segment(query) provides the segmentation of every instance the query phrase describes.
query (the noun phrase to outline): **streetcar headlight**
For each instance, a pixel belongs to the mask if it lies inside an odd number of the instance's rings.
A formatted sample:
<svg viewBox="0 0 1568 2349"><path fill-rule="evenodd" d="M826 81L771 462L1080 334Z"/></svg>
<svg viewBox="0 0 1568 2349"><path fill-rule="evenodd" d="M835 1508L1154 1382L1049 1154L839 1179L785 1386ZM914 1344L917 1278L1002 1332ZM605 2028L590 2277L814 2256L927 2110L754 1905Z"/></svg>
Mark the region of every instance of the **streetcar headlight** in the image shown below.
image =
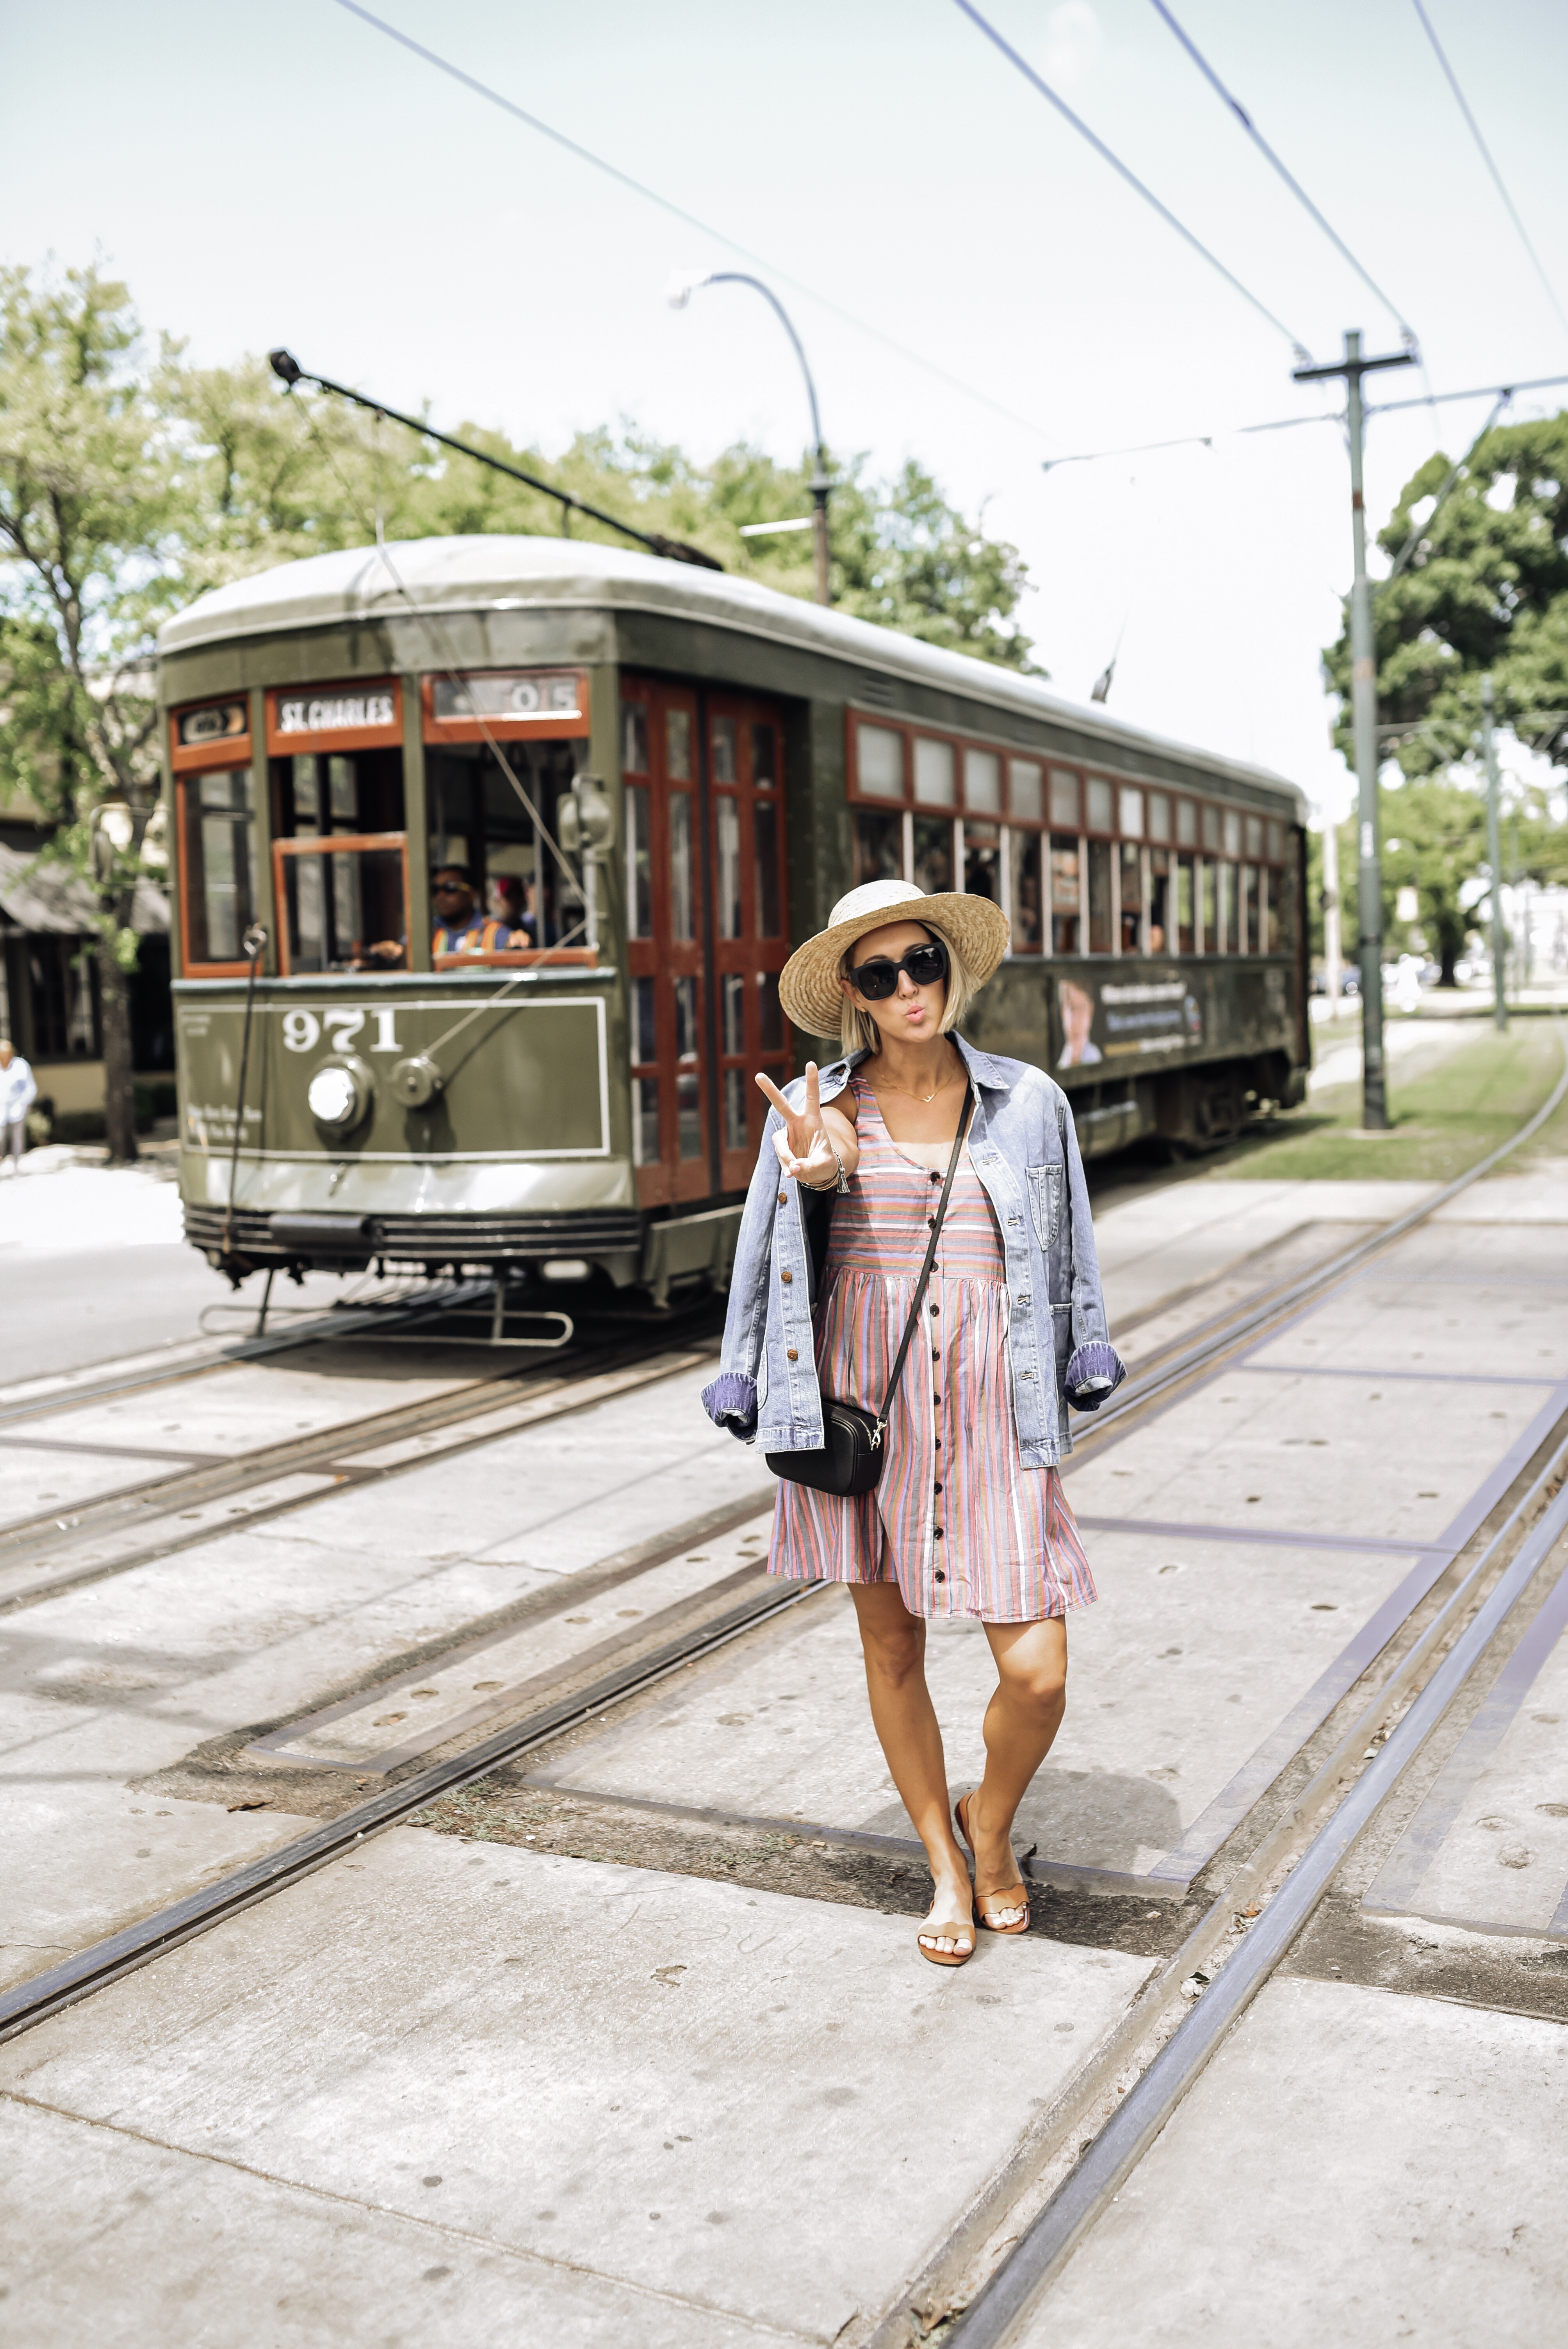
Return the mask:
<svg viewBox="0 0 1568 2349"><path fill-rule="evenodd" d="M318 1123L337 1133L346 1133L362 1122L370 1105L372 1088L368 1071L354 1062L330 1062L315 1070L308 1084L306 1099L309 1109Z"/></svg>

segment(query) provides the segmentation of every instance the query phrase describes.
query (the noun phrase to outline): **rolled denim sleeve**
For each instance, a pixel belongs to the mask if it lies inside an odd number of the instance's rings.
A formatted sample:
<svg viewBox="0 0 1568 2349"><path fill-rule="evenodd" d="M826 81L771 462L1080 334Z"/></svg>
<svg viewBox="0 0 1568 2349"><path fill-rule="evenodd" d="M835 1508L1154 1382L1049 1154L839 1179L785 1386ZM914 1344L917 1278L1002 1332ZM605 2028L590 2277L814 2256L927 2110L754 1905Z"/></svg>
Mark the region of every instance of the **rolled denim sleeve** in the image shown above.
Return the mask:
<svg viewBox="0 0 1568 2349"><path fill-rule="evenodd" d="M746 1442L753 1440L758 1423L758 1372L765 1340L773 1225L779 1174L772 1138L782 1123L778 1112L770 1109L743 1213L731 1279L718 1374L702 1392L702 1404L714 1423Z"/></svg>
<svg viewBox="0 0 1568 2349"><path fill-rule="evenodd" d="M1073 1350L1062 1381L1069 1402L1079 1411L1093 1411L1126 1379L1126 1368L1109 1341L1088 1191L1071 1106L1064 1095L1060 1122L1068 1191L1068 1237L1071 1262L1070 1294Z"/></svg>

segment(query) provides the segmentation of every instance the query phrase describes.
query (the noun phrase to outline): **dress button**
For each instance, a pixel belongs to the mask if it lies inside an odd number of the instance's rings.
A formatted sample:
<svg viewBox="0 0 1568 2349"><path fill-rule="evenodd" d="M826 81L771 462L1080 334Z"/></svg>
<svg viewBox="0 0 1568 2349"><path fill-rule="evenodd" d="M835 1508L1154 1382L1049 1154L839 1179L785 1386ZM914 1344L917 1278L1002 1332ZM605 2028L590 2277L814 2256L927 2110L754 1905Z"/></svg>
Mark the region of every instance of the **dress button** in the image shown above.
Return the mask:
<svg viewBox="0 0 1568 2349"><path fill-rule="evenodd" d="M790 1347L787 1351L787 1359L790 1361L798 1361L798 1350Z"/></svg>
<svg viewBox="0 0 1568 2349"><path fill-rule="evenodd" d="M936 1483L934 1486L934 1494L940 1495L943 1491L943 1486L941 1483Z"/></svg>
<svg viewBox="0 0 1568 2349"><path fill-rule="evenodd" d="M936 1229L936 1217L928 1217L927 1220L929 1228Z"/></svg>
<svg viewBox="0 0 1568 2349"><path fill-rule="evenodd" d="M939 1569L935 1571L934 1578L939 1584L944 1582L945 1578L944 1573Z"/></svg>
<svg viewBox="0 0 1568 2349"><path fill-rule="evenodd" d="M792 1284L792 1272L787 1268L780 1271L780 1280L785 1285Z"/></svg>
<svg viewBox="0 0 1568 2349"><path fill-rule="evenodd" d="M929 1176L930 1182L934 1185L940 1185L944 1179L943 1174L937 1172L932 1172Z"/></svg>
<svg viewBox="0 0 1568 2349"><path fill-rule="evenodd" d="M939 1314L940 1309L938 1302L933 1301L930 1305L929 1309L933 1315Z"/></svg>
<svg viewBox="0 0 1568 2349"><path fill-rule="evenodd" d="M932 1351L932 1359L935 1361L940 1361L940 1353L938 1349L934 1348Z"/></svg>
<svg viewBox="0 0 1568 2349"><path fill-rule="evenodd" d="M938 1526L934 1529L934 1538L939 1540L944 1538L944 1529Z"/></svg>
<svg viewBox="0 0 1568 2349"><path fill-rule="evenodd" d="M787 1204L787 1194L781 1191L778 1195L778 1204L782 1206Z"/></svg>

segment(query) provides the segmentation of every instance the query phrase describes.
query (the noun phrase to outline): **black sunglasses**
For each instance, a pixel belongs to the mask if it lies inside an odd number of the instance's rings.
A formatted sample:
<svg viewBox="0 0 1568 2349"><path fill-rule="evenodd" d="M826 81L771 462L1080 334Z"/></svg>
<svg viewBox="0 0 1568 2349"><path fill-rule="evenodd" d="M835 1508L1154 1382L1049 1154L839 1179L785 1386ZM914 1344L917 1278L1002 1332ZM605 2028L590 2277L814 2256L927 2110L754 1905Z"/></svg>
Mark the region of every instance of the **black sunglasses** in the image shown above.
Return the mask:
<svg viewBox="0 0 1568 2349"><path fill-rule="evenodd" d="M905 972L918 988L933 985L946 978L950 968L946 946L934 940L912 947L897 964L882 956L849 972L851 983L868 1001L883 1000L895 995L900 972Z"/></svg>
<svg viewBox="0 0 1568 2349"><path fill-rule="evenodd" d="M438 881L432 886L432 895L464 894L469 890L469 883L459 881L443 883Z"/></svg>

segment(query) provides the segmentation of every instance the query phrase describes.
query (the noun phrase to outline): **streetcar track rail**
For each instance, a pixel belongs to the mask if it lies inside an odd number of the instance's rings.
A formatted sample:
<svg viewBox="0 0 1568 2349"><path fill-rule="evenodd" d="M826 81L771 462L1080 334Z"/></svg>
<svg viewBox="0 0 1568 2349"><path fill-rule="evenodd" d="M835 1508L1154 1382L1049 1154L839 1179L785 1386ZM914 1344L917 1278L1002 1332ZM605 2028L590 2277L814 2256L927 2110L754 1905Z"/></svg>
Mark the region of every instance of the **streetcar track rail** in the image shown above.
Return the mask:
<svg viewBox="0 0 1568 2349"><path fill-rule="evenodd" d="M212 1459L173 1477L156 1478L82 1505L66 1520L54 1516L11 1527L0 1538L0 1575L9 1576L67 1554L72 1566L0 1594L0 1617L57 1593L209 1541L217 1532L253 1526L352 1484L373 1481L573 1412L695 1367L711 1357L701 1345L651 1356L634 1349L533 1381L517 1400L499 1401L495 1391L517 1377L513 1370L425 1401L305 1433L234 1457Z"/></svg>

